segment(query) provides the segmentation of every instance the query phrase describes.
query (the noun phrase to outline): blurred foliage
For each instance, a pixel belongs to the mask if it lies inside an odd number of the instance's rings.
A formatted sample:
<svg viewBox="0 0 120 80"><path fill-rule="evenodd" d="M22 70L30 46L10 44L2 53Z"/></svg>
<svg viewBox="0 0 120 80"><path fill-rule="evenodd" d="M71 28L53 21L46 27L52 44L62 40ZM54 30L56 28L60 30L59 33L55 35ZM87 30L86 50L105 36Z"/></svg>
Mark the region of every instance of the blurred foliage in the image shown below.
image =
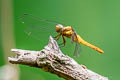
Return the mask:
<svg viewBox="0 0 120 80"><path fill-rule="evenodd" d="M78 58L73 57L73 53L74 47L70 44L70 40L68 38L67 41L67 46L64 48L62 48L62 51L66 54L74 58L78 63L86 65L88 68L100 74L108 77L112 80L116 80L120 79L119 74L119 66L120 68L119 59L120 61L119 55L120 57L119 51L119 47L120 43L117 41L120 41L120 36L119 38L120 32L120 1L118 0L68 0L13 0L14 4L13 6L14 10L14 31L16 42L16 48L24 49L39 50L43 48L47 43L44 41L49 39L45 35L43 39L42 37L41 40L37 40L28 36L24 33L25 27L20 23L19 18L22 14L26 13L31 14L35 16L37 16L41 18L60 22L73 27L76 31L79 34L87 41L93 44L98 46L103 49L105 53L102 55L95 51L85 46L81 45L82 46L82 50L80 54L80 57ZM22 65L20 65L21 71L20 75L21 73L20 80L30 79L29 80L57 80L64 80L61 78L59 78L55 75L42 71L42 70ZM2 51L1 38L0 40L0 65L2 64L3 60L2 55L3 57ZM43 35L42 31L41 33L38 33Z"/></svg>
<svg viewBox="0 0 120 80"><path fill-rule="evenodd" d="M1 67L4 63L3 56L2 52L3 53L2 47L2 43L1 34L1 15L0 18L0 65ZM1 0L0 1L0 5L1 5ZM1 11L1 7L0 6L0 11Z"/></svg>

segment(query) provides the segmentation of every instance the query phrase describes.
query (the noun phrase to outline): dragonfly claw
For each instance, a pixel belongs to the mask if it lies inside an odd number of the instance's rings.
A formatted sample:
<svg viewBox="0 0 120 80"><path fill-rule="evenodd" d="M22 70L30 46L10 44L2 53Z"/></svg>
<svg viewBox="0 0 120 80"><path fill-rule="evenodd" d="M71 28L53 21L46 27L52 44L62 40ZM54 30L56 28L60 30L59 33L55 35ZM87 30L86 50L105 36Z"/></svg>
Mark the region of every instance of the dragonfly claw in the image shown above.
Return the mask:
<svg viewBox="0 0 120 80"><path fill-rule="evenodd" d="M57 41L58 39L55 37L52 38Z"/></svg>
<svg viewBox="0 0 120 80"><path fill-rule="evenodd" d="M64 43L61 43L59 44L60 48L63 47L65 47Z"/></svg>

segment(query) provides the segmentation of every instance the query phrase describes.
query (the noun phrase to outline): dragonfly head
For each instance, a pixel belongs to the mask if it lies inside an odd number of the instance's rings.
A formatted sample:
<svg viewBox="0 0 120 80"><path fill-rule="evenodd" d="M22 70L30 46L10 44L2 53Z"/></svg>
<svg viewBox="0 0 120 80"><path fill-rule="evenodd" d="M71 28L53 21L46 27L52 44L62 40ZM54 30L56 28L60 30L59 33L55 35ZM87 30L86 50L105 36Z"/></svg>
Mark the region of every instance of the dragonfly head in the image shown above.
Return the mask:
<svg viewBox="0 0 120 80"><path fill-rule="evenodd" d="M56 27L56 32L61 32L62 28L63 30L63 25L59 24L57 24Z"/></svg>

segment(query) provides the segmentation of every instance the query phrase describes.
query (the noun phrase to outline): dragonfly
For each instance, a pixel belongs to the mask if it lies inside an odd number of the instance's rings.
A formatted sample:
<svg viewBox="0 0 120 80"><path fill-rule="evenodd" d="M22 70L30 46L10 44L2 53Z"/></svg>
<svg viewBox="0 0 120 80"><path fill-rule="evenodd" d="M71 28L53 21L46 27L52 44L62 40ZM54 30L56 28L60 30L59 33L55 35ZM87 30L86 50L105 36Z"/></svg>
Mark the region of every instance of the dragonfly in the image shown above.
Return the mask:
<svg viewBox="0 0 120 80"><path fill-rule="evenodd" d="M87 42L88 41L86 41L78 34L76 32L73 28L72 26L65 26L62 24L61 24L58 22L45 19L41 19L35 16L33 16L29 14L25 14L21 16L20 19L23 24L28 24L25 26L29 26L27 30L25 32L29 35L35 38L39 39L43 34L40 34L40 32L47 32L44 34L48 33L50 35L49 33L54 33L54 32L58 34L53 37L57 40L61 39L60 38L61 36L63 41L62 45L64 46L66 45L66 41L65 37L70 38L72 43L74 42L75 44L74 56L78 57L80 52L80 44L82 44L91 48L97 51L98 51L98 52L103 54L104 52L103 50L92 44Z"/></svg>
<svg viewBox="0 0 120 80"><path fill-rule="evenodd" d="M58 32L58 35L56 37L57 39L61 38L59 37L62 36L64 45L65 45L66 42L64 36L70 38L71 38L72 42L76 42L77 43L82 44L91 48L97 51L98 51L98 52L103 54L104 52L104 51L96 46L94 46L94 45L89 43L82 38L81 36L76 33L74 29L70 26L64 26L60 24L56 25L56 32Z"/></svg>

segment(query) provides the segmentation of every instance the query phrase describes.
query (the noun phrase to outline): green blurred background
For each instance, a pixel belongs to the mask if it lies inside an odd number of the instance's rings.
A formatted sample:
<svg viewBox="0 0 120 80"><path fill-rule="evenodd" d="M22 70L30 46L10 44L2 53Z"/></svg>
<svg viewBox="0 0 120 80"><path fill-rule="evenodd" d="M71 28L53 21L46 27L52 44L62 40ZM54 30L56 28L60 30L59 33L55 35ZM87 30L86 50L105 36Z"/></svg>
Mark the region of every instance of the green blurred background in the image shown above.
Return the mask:
<svg viewBox="0 0 120 80"><path fill-rule="evenodd" d="M79 64L83 64L87 66L87 68L91 69L91 70L100 74L107 77L111 80L119 80L120 78L120 69L119 71L120 65L120 53L119 55L120 41L120 0L5 0L1 0L0 3L0 66L7 64L7 59L8 55L12 55L10 52L10 48L17 48L24 49L39 50L43 48L46 44L44 43L39 43L42 41L31 38L24 33L25 27L21 24L20 23L18 19L21 15L25 13L32 14L32 15L47 19L57 21L73 26L77 33L81 35L81 37L87 41L98 46L104 50L104 54L102 55L86 46L82 45L82 50L79 58L75 58L72 53L74 49L73 50L73 46L62 49L62 50L65 54L70 56L74 58ZM64 79L58 77L55 75L43 71L39 69L22 65L18 65L19 68L20 66L20 75L19 80L62 80ZM11 25L7 20L6 22L2 19L8 19L11 18L13 24ZM11 4L11 8L9 10L9 7L3 5L4 1L6 1L4 4L9 5L7 4ZM4 31L3 32L4 24L6 24L7 25L8 22L8 26L4 29L9 31ZM11 35L9 35L9 34L10 29L11 30L13 34L12 39L11 39ZM70 41L71 40L67 39L67 44L69 45ZM7 16L3 16L5 13L8 17L9 18L4 18ZM12 43L8 40L14 40L12 44L9 43ZM5 51L8 46L9 48L7 52ZM44 38L48 40L48 37ZM11 47L9 47L11 45L15 45ZM4 44L5 42L6 46ZM5 35L8 34L7 36Z"/></svg>

